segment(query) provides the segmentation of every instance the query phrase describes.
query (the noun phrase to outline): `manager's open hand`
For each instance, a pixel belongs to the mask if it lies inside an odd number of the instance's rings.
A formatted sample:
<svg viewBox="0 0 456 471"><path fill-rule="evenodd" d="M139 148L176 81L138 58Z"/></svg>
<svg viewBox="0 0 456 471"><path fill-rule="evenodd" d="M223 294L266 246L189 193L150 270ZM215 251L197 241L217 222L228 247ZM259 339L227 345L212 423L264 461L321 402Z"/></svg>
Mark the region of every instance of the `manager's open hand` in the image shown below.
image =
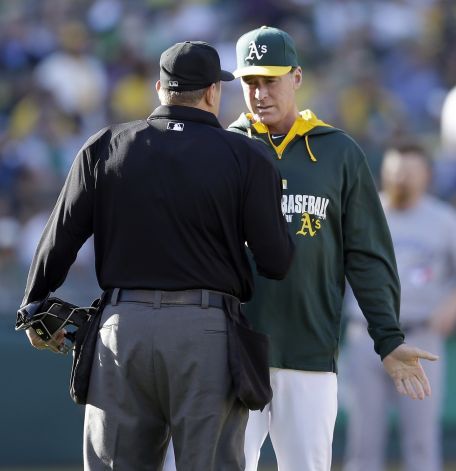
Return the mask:
<svg viewBox="0 0 456 471"><path fill-rule="evenodd" d="M423 399L427 396L431 396L431 388L427 377L420 363L419 359L424 359L432 361L438 360L438 356L415 347L406 344L402 344L383 359L383 364L386 371L392 378L397 389L400 394L408 396L413 399Z"/></svg>

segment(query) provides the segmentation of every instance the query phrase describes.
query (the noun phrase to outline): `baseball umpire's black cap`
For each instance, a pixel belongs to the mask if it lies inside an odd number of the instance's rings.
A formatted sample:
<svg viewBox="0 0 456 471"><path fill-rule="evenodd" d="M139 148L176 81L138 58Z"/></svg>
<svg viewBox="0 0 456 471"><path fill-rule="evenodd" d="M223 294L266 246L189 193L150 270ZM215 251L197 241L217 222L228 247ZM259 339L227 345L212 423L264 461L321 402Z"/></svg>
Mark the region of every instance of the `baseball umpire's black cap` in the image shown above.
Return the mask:
<svg viewBox="0 0 456 471"><path fill-rule="evenodd" d="M235 79L234 75L227 71L221 69L219 56L215 48L207 43L199 41L188 41L177 43L163 52L160 58L160 83L162 88L179 91L190 91L205 88L220 81L230 81Z"/></svg>

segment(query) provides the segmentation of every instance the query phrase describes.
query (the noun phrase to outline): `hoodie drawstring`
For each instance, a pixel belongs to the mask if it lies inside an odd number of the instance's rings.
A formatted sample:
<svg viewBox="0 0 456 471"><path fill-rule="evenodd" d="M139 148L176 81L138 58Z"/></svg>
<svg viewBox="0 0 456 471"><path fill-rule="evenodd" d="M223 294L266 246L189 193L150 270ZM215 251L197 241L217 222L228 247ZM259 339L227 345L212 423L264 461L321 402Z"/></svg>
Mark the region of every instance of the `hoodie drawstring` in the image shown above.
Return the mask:
<svg viewBox="0 0 456 471"><path fill-rule="evenodd" d="M309 154L310 158L313 162L316 162L317 160L313 153L312 152L310 148L308 137L308 135L305 135L305 141L307 150Z"/></svg>

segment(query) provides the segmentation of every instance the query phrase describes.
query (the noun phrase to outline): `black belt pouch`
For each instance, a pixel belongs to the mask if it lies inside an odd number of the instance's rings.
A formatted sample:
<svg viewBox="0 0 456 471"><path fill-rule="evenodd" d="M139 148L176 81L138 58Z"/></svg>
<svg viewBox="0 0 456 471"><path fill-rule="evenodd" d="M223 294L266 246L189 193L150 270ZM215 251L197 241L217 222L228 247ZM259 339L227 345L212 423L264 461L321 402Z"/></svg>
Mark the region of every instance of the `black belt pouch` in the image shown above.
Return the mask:
<svg viewBox="0 0 456 471"><path fill-rule="evenodd" d="M84 323L76 332L73 353L73 359L70 378L69 392L71 397L76 404L85 405L87 401L91 371L95 351L102 311L104 306L105 292L102 297L94 301L91 306L97 309L88 322Z"/></svg>
<svg viewBox="0 0 456 471"><path fill-rule="evenodd" d="M253 330L249 322L242 311L240 301L230 296L224 296L224 307L227 317L228 343L229 365L236 395L239 400L250 410L262 410L271 400L273 395L270 383L269 364L269 336Z"/></svg>

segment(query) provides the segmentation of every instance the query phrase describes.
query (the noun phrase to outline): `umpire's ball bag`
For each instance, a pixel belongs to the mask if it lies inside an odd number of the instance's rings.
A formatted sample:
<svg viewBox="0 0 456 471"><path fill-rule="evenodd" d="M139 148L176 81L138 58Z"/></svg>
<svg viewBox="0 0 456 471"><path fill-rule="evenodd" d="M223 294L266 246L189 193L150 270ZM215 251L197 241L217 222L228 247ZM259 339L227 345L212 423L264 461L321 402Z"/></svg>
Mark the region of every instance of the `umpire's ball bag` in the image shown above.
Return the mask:
<svg viewBox="0 0 456 471"><path fill-rule="evenodd" d="M96 313L91 316L88 322L84 324L77 330L75 338L75 345L73 351L73 359L70 380L69 391L71 397L76 404L86 405L92 365L95 352L101 315L104 305L104 292L103 295L91 305L97 309Z"/></svg>
<svg viewBox="0 0 456 471"><path fill-rule="evenodd" d="M262 410L271 401L273 393L270 385L269 362L269 340L268 336L252 329L247 319L243 313L239 302L236 298L229 296L224 296L224 309L227 316L228 344L229 365L235 392L238 399L250 410Z"/></svg>

